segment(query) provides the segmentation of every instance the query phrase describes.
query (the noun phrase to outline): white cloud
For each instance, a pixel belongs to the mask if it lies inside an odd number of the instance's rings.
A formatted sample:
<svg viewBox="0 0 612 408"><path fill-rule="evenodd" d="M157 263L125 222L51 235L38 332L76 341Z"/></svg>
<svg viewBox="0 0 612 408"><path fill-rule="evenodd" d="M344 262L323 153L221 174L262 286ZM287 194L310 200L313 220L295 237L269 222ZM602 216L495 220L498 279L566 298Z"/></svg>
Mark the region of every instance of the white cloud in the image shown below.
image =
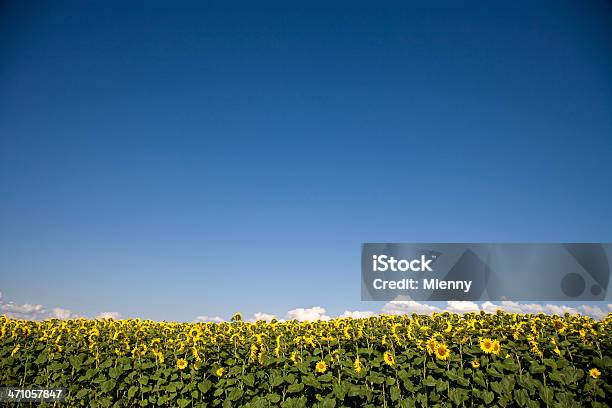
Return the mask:
<svg viewBox="0 0 612 408"><path fill-rule="evenodd" d="M54 308L49 311L41 304L37 304L27 303L19 305L11 301L9 302L4 302L0 291L0 315L4 314L9 317L14 319L31 320L37 321L51 318L66 319L75 317L70 310L58 307Z"/></svg>
<svg viewBox="0 0 612 408"><path fill-rule="evenodd" d="M510 301L502 301L497 307L502 310L512 313L528 313L535 314L544 312L544 306L540 304L532 303L523 304L518 302Z"/></svg>
<svg viewBox="0 0 612 408"><path fill-rule="evenodd" d="M218 316L214 316L200 315L195 318L195 322L211 322L220 323L225 321L224 319Z"/></svg>
<svg viewBox="0 0 612 408"><path fill-rule="evenodd" d="M478 312L480 309L479 305L473 302L469 301L447 301L448 307L444 310L454 313L462 313L460 314L471 312Z"/></svg>
<svg viewBox="0 0 612 408"><path fill-rule="evenodd" d="M565 305L557 305L547 304L544 309L544 313L549 314L553 314L562 315L567 312L567 313L571 313L573 314L579 312L576 309Z"/></svg>
<svg viewBox="0 0 612 408"><path fill-rule="evenodd" d="M536 314L540 313L561 315L567 312L574 314L579 312L576 308L565 305L546 304L528 303L523 303L511 301L502 301L497 307L507 312L514 313L523 313Z"/></svg>
<svg viewBox="0 0 612 408"><path fill-rule="evenodd" d="M299 308L291 310L287 313L287 319L290 320L307 321L326 320L330 320L330 316L325 314L326 310L324 308L317 306L310 308Z"/></svg>
<svg viewBox="0 0 612 408"><path fill-rule="evenodd" d="M609 312L597 306L583 305L579 307L585 315L586 314L595 318L599 320L604 318L608 313ZM606 305L608 306L608 310L612 311L612 305Z"/></svg>
<svg viewBox="0 0 612 408"><path fill-rule="evenodd" d="M374 312L366 311L346 311L341 315L338 317L343 318L351 318L355 319L366 318L374 316L375 314Z"/></svg>
<svg viewBox="0 0 612 408"><path fill-rule="evenodd" d="M45 317L46 311L42 305L38 304L31 304L27 303L22 305L18 305L12 302L6 303L0 302L0 314L6 314L8 317L16 319L35 320L39 320Z"/></svg>
<svg viewBox="0 0 612 408"><path fill-rule="evenodd" d="M75 317L70 310L57 307L59 308L53 308L50 314L50 317L53 318L64 320L68 319L73 318Z"/></svg>
<svg viewBox="0 0 612 408"><path fill-rule="evenodd" d="M113 312L102 312L95 316L95 319L108 319L119 320L121 317L121 313L115 311Z"/></svg>
<svg viewBox="0 0 612 408"><path fill-rule="evenodd" d="M511 301L502 301L498 303L489 302L477 303L469 301L448 301L445 305L439 306L413 301L396 301L387 302L381 309L381 313L394 315L415 313L420 314L430 314L434 312L442 312L446 311L454 313L463 313L484 311L488 313L494 313L498 310L502 310L510 313L517 313L536 314L541 313L562 315L565 313L569 313L573 314L580 313L599 319L603 318L610 312L612 312L612 303L602 307L594 305L583 304L575 307L561 304L553 304L523 303Z"/></svg>
<svg viewBox="0 0 612 408"><path fill-rule="evenodd" d="M446 311L456 313L478 312L495 313L498 309L511 313L521 313L536 314L540 313L561 315L565 313L575 314L580 313L598 319L604 318L608 313L612 313L612 303L607 304L599 303L566 305L560 304L524 303L512 301L490 302L453 301L443 302L419 302L411 300L407 297L399 297L387 303L381 309L380 314L397 315L414 313L421 314L429 314ZM4 302L2 292L0 292L0 315L4 314L11 318L30 320L43 320L48 318L63 319L74 319L79 317L70 310L58 307L48 310L41 304L24 303L20 305L13 302ZM309 308L299 308L288 311L285 317L289 320L308 321L331 320L324 307L316 306ZM369 311L354 311L346 310L337 317L344 318L369 318L380 313ZM270 321L276 317L280 322L285 321L270 313L256 312L249 321L254 322L258 320ZM195 318L194 322L214 322L219 323L227 320L217 316L200 315ZM111 319L118 320L122 318L121 312L100 312L95 319Z"/></svg>
<svg viewBox="0 0 612 408"><path fill-rule="evenodd" d="M498 310L503 310L500 306L488 301L485 302L480 305L481 309L487 313L494 313Z"/></svg>
<svg viewBox="0 0 612 408"><path fill-rule="evenodd" d="M434 312L439 312L442 310L437 307L422 303L410 300L411 301L391 301L384 305L382 309L382 314L396 315L417 313L418 314L430 314Z"/></svg>
<svg viewBox="0 0 612 408"><path fill-rule="evenodd" d="M249 320L252 322L255 322L260 320L264 321L269 322L273 319L277 319L275 315L270 314L266 313L259 312L255 313L253 318Z"/></svg>
<svg viewBox="0 0 612 408"><path fill-rule="evenodd" d="M40 304L36 305L30 304L17 305L12 302L8 302L10 303L4 304L0 307L3 311L28 314L29 313L44 313L45 311L44 307Z"/></svg>

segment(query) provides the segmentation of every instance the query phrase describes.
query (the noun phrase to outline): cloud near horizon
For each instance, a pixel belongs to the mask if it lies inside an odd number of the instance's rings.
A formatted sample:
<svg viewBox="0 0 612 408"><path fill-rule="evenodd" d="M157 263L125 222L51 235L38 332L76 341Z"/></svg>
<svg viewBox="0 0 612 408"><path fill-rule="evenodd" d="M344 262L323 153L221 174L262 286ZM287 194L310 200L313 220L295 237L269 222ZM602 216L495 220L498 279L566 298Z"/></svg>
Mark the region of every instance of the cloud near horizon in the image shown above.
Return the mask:
<svg viewBox="0 0 612 408"><path fill-rule="evenodd" d="M122 317L121 313L117 312L102 312L95 316L95 319L109 319L118 320Z"/></svg>
<svg viewBox="0 0 612 408"><path fill-rule="evenodd" d="M417 313L418 314L430 314L434 312L446 312L457 313L478 312L483 311L487 313L494 313L498 310L502 310L510 313L517 313L536 314L540 313L561 315L567 312L572 314L581 313L592 317L596 319L603 319L607 314L612 312L612 304L602 304L601 307L587 304L579 305L574 307L565 305L530 303L523 303L511 301L504 301L497 303L487 301L479 304L471 301L447 301L445 307L439 307L413 301L391 301L384 305L381 311L384 314L396 315Z"/></svg>
<svg viewBox="0 0 612 408"><path fill-rule="evenodd" d="M602 302L595 304L585 304L574 306L552 304L530 303L523 303L511 301L494 302L449 301L442 305L425 303L409 300L396 300L384 304L380 311L365 311L347 310L337 316L341 318L367 318L381 314L398 315L415 313L420 314L431 314L435 312L446 312L456 313L479 312L494 313L498 310L514 313L521 313L536 314L540 313L561 315L567 312L574 314L579 313L598 319L604 318L608 313L612 313L612 303L606 304ZM6 315L11 318L29 320L62 319L72 319L81 317L68 309L57 307L47 310L43 305L27 303L20 305L11 302L5 302L0 291L0 315ZM272 314L260 312L255 313L248 321L254 322L260 320L270 322L273 318L282 321L288 320L309 321L327 321L333 318L324 307L318 306L307 308L298 308L287 311L284 320ZM195 318L193 322L223 322L229 320L218 316L200 315ZM123 317L121 313L116 311L107 311L95 315L94 319L107 319L111 318L117 320Z"/></svg>
<svg viewBox="0 0 612 408"><path fill-rule="evenodd" d="M218 316L199 315L201 316L197 316L194 320L194 322L198 323L207 322L213 322L218 323L223 322L226 320Z"/></svg>

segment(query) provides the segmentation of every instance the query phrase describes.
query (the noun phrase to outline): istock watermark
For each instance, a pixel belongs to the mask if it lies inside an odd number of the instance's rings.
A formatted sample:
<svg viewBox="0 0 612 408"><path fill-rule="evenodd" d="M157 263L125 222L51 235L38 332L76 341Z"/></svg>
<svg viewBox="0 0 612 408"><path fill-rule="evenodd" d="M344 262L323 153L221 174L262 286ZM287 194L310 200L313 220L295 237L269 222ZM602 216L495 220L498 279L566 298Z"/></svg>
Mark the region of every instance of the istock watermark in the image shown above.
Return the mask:
<svg viewBox="0 0 612 408"><path fill-rule="evenodd" d="M362 268L361 274L362 300L388 301L393 300L457 300L578 301L599 301L610 300L608 293L612 255L612 243L552 243L542 244L514 243L508 244L488 243L367 243L362 246Z"/></svg>

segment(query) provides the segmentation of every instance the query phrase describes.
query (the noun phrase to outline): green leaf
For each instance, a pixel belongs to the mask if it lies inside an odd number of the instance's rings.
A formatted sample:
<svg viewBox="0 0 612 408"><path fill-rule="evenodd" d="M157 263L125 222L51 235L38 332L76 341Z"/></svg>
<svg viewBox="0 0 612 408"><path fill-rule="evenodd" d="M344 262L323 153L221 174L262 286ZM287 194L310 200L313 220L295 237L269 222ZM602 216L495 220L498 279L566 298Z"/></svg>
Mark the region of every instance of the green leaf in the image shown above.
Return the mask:
<svg viewBox="0 0 612 408"><path fill-rule="evenodd" d="M191 401L190 400L181 398L177 400L177 404L179 408L183 408L189 405Z"/></svg>
<svg viewBox="0 0 612 408"><path fill-rule="evenodd" d="M376 373L371 373L367 378L369 381L375 384L380 384L384 383L385 379L385 377Z"/></svg>
<svg viewBox="0 0 612 408"><path fill-rule="evenodd" d="M327 373L322 375L318 377L318 380L322 382L330 382L333 378L333 376L331 372L329 372Z"/></svg>
<svg viewBox="0 0 612 408"><path fill-rule="evenodd" d="M483 373L479 371L477 371L474 375L474 382L480 386L484 388L486 388L486 382L485 382Z"/></svg>
<svg viewBox="0 0 612 408"><path fill-rule="evenodd" d="M390 388L390 396L392 401L395 402L400 398L400 392L399 388L394 386Z"/></svg>
<svg viewBox="0 0 612 408"><path fill-rule="evenodd" d="M198 382L197 388L205 395L212 386L212 382L206 379L199 383Z"/></svg>
<svg viewBox="0 0 612 408"><path fill-rule="evenodd" d="M550 389L546 387L541 387L539 392L540 398L544 401L546 405L551 405L553 400L554 395L551 389Z"/></svg>
<svg viewBox="0 0 612 408"><path fill-rule="evenodd" d="M449 384L447 381L439 380L436 385L436 391L439 392L446 392L449 388Z"/></svg>
<svg viewBox="0 0 612 408"><path fill-rule="evenodd" d="M116 384L115 380L109 379L101 384L101 392L106 393L110 392L111 391L115 388Z"/></svg>
<svg viewBox="0 0 612 408"><path fill-rule="evenodd" d="M449 399L456 405L461 405L463 401L467 400L468 398L467 392L466 390L458 389L450 389L448 395L449 395Z"/></svg>
<svg viewBox="0 0 612 408"><path fill-rule="evenodd" d="M236 401L240 399L241 398L243 394L243 390L240 388L234 388L229 394L228 398L232 401Z"/></svg>
<svg viewBox="0 0 612 408"><path fill-rule="evenodd" d="M278 394L274 393L270 394L269 393L266 397L271 403L275 404L279 402L281 398L280 397Z"/></svg>
<svg viewBox="0 0 612 408"><path fill-rule="evenodd" d="M304 384L302 383L296 383L289 385L286 392L295 393L302 391L304 388Z"/></svg>
<svg viewBox="0 0 612 408"><path fill-rule="evenodd" d="M89 390L87 389L82 389L77 392L75 397L78 399L84 399L84 398L89 392Z"/></svg>
<svg viewBox="0 0 612 408"><path fill-rule="evenodd" d="M320 408L334 408L336 405L336 399L326 398L322 400L319 405Z"/></svg>
<svg viewBox="0 0 612 408"><path fill-rule="evenodd" d="M437 385L437 381L430 375L429 374L423 383L427 386L430 387L433 387Z"/></svg>
<svg viewBox="0 0 612 408"><path fill-rule="evenodd" d="M490 391L485 391L487 390L483 391L482 396L483 399L487 405L491 404L495 397L494 393Z"/></svg>
<svg viewBox="0 0 612 408"><path fill-rule="evenodd" d="M251 372L243 377L244 384L250 387L253 387L255 383L255 378L253 374Z"/></svg>
<svg viewBox="0 0 612 408"><path fill-rule="evenodd" d="M407 390L411 392L415 391L416 387L415 386L412 382L410 378L408 373L404 370L400 370L399 372L398 370L398 376Z"/></svg>
<svg viewBox="0 0 612 408"><path fill-rule="evenodd" d="M321 386L320 382L314 377L312 375L302 376L302 382L307 386L316 388L320 388Z"/></svg>
<svg viewBox="0 0 612 408"><path fill-rule="evenodd" d="M345 398L346 394L348 388L346 383L342 383L338 384L334 384L332 388L333 388L334 395L335 395L337 399L342 400L346 399ZM302 385L302 390L303 388L303 383Z"/></svg>
<svg viewBox="0 0 612 408"><path fill-rule="evenodd" d="M570 408L577 404L575 402L569 393L557 393L555 396L558 402L555 402L555 408Z"/></svg>
<svg viewBox="0 0 612 408"><path fill-rule="evenodd" d="M518 390L514 390L514 399L520 407L524 407L527 403L529 396L527 390L523 389L516 389Z"/></svg>
<svg viewBox="0 0 612 408"><path fill-rule="evenodd" d="M111 369L110 367L109 373L110 377L114 379L118 379L123 372L123 369L120 367L112 367Z"/></svg>
<svg viewBox="0 0 612 408"><path fill-rule="evenodd" d="M272 387L276 387L281 385L283 382L283 377L277 373L275 372L273 372L270 376L270 384Z"/></svg>
<svg viewBox="0 0 612 408"><path fill-rule="evenodd" d="M40 365L41 365L45 364L48 360L48 355L46 351L42 351L38 356L35 361L35 364Z"/></svg>
<svg viewBox="0 0 612 408"><path fill-rule="evenodd" d="M366 395L366 391L365 386L362 386L353 384L349 384L348 391L348 396L353 397L362 397Z"/></svg>
<svg viewBox="0 0 612 408"><path fill-rule="evenodd" d="M534 361L530 364L529 371L534 374L544 373L546 368L545 366L538 363Z"/></svg>
<svg viewBox="0 0 612 408"><path fill-rule="evenodd" d="M69 356L68 359L73 368L77 371L79 371L81 367L82 361L80 357L78 356Z"/></svg>

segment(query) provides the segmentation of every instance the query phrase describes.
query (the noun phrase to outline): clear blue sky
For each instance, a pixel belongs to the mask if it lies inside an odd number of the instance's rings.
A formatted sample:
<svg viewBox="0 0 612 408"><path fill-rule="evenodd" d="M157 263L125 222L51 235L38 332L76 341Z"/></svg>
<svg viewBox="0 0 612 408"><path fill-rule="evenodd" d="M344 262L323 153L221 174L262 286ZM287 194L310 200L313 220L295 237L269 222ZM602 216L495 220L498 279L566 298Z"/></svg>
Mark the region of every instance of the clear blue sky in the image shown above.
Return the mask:
<svg viewBox="0 0 612 408"><path fill-rule="evenodd" d="M295 307L324 306L330 314L373 308L359 301L360 244L364 242L445 241L612 241L612 6L609 1L556 1L460 2L178 2L3 2L0 6L0 289L5 299L63 307L88 315L110 310L144 318L189 320L200 314L228 316L234 311L282 314Z"/></svg>

